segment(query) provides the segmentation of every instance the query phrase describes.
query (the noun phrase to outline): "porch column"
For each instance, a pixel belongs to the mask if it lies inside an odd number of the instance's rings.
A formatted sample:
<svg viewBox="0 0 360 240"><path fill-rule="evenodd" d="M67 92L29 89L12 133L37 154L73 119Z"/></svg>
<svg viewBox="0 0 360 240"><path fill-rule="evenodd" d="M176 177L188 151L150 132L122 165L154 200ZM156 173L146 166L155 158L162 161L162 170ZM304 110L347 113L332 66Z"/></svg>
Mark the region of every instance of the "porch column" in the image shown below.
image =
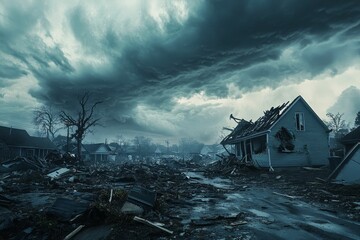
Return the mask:
<svg viewBox="0 0 360 240"><path fill-rule="evenodd" d="M246 144L246 140L244 140L243 143L244 148L244 152L245 162L247 162L247 153Z"/></svg>
<svg viewBox="0 0 360 240"><path fill-rule="evenodd" d="M269 171L271 172L275 171L274 170L271 163L270 147L269 146L269 133L267 133L266 136L266 141L267 151L268 157L269 167Z"/></svg>

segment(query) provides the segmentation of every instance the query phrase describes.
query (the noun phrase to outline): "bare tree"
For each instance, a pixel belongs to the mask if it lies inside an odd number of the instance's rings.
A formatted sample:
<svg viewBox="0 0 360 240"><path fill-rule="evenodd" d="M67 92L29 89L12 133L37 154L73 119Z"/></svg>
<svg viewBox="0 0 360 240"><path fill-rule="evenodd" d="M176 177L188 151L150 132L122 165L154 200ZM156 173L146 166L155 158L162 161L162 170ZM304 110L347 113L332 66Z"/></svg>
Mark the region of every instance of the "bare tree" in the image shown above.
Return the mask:
<svg viewBox="0 0 360 240"><path fill-rule="evenodd" d="M41 135L45 135L52 140L54 139L55 135L62 127L60 127L61 122L60 120L59 113L52 108L52 106L48 106L42 105L34 110L33 113L33 122L36 127L41 134Z"/></svg>
<svg viewBox="0 0 360 240"><path fill-rule="evenodd" d="M340 114L341 113L332 114L334 113L327 113L326 116L327 116L329 120L327 121L325 120L326 125L331 129L334 131L335 135L339 133L345 129L349 129L349 125L343 118L344 113Z"/></svg>
<svg viewBox="0 0 360 240"><path fill-rule="evenodd" d="M91 104L89 101L91 94L87 91L78 101L80 108L77 117L74 117L64 111L61 111L60 116L61 121L67 126L75 126L75 133L71 137L76 139L77 145L77 155L81 162L81 149L82 141L87 133L90 131L90 127L97 125L100 119L94 117L94 108L103 101L97 101Z"/></svg>
<svg viewBox="0 0 360 240"><path fill-rule="evenodd" d="M156 150L154 149L152 149L152 139L147 137L141 136L135 136L133 140L133 144L135 145L137 152L137 153L140 157L144 157L149 155Z"/></svg>
<svg viewBox="0 0 360 240"><path fill-rule="evenodd" d="M355 128L356 127L360 126L360 111L359 111L356 116L354 126L355 124Z"/></svg>

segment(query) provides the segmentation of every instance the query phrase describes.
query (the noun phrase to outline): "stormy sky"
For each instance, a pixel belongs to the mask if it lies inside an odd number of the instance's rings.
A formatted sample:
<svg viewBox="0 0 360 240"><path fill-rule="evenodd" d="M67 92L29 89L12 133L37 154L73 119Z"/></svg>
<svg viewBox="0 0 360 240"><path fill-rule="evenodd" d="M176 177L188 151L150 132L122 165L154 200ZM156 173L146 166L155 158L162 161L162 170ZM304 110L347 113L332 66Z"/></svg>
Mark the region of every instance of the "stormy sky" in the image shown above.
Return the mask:
<svg viewBox="0 0 360 240"><path fill-rule="evenodd" d="M174 144L180 137L190 137L202 142L211 143L218 141L224 127L234 127L234 122L229 120L230 113L241 118L256 120L264 110L302 95L322 119L329 110L345 112L346 120L353 124L356 112L360 110L360 1L264 0L239 1L235 0L176 0L70 1L35 1L13 0L0 2L0 124L32 130L32 112L35 107L46 105L69 112L76 110L78 98L86 91L91 92L94 100L104 100L97 110L102 123L86 141L102 141L106 138L110 139L120 134L131 137L141 135L162 139L170 139Z"/></svg>

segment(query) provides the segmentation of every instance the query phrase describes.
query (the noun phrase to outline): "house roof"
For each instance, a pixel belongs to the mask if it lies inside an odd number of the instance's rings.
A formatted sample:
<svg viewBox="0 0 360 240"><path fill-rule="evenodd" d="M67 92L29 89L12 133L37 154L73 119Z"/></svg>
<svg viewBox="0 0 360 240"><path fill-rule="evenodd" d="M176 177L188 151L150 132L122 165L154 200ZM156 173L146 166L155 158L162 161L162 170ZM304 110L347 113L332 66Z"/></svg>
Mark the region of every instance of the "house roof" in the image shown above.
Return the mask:
<svg viewBox="0 0 360 240"><path fill-rule="evenodd" d="M221 141L222 145L226 144L230 144L238 142L238 141L248 137L254 137L259 136L264 134L272 128L298 101L302 101L307 109L312 112L314 116L325 129L328 132L328 128L318 116L301 96L296 97L291 103L287 102L282 104L277 107L272 107L270 110L264 111L264 115L258 119L254 122L241 119L235 129L227 136Z"/></svg>
<svg viewBox="0 0 360 240"><path fill-rule="evenodd" d="M350 161L352 157L356 152L360 150L360 142L358 142L348 153L341 162L330 175L329 174L328 180L336 178L337 176L348 162Z"/></svg>
<svg viewBox="0 0 360 240"><path fill-rule="evenodd" d="M110 147L106 144L102 143L98 143L96 144L83 144L84 148L91 154L91 153L95 153L101 146L103 146L109 151L107 152L111 152L111 151Z"/></svg>
<svg viewBox="0 0 360 240"><path fill-rule="evenodd" d="M38 137L30 137L31 145L37 148L46 149L56 149L56 147L48 138Z"/></svg>
<svg viewBox="0 0 360 240"><path fill-rule="evenodd" d="M26 130L0 126L0 138L2 142L9 146L24 147L30 148L47 149L56 149L56 147L48 138L38 137L33 137L28 134Z"/></svg>
<svg viewBox="0 0 360 240"><path fill-rule="evenodd" d="M360 142L360 126L358 127L349 133L344 136L340 141L345 144L354 144L358 142Z"/></svg>
<svg viewBox="0 0 360 240"><path fill-rule="evenodd" d="M28 144L28 139L29 141L30 135L25 131L27 130L12 128L1 126L0 127L0 138L6 145L13 146L24 146Z"/></svg>

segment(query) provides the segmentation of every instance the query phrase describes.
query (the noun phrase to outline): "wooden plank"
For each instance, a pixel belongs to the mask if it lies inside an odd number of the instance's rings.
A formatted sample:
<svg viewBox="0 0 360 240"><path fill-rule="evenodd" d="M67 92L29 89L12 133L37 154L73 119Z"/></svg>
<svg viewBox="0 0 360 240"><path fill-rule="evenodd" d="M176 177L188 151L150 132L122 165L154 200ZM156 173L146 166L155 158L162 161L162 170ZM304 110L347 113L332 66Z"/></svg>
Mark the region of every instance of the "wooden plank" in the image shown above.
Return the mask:
<svg viewBox="0 0 360 240"><path fill-rule="evenodd" d="M173 231L167 229L163 227L149 221L145 219L135 216L133 219L135 221L151 226L159 229L170 234L173 234Z"/></svg>

